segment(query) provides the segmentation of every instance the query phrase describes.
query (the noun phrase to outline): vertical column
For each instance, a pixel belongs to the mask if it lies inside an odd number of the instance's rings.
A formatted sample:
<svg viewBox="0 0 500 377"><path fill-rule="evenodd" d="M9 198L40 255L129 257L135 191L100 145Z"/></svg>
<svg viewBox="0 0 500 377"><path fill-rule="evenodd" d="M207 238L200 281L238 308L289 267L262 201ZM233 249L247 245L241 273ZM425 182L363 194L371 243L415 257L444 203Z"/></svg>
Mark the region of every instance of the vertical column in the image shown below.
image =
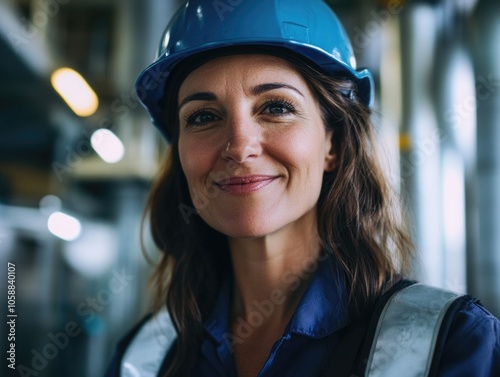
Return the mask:
<svg viewBox="0 0 500 377"><path fill-rule="evenodd" d="M474 188L476 149L476 104L474 74L471 55L466 43L469 10L461 8L454 0L443 3L439 9L442 17L439 45L437 51L435 68L436 102L439 124L439 138L441 145L441 206L443 214L443 253L445 260L444 279L446 288L461 292L467 292L466 274L467 254L473 254L477 248L477 234L476 217L477 211L476 192Z"/></svg>
<svg viewBox="0 0 500 377"><path fill-rule="evenodd" d="M481 0L474 15L475 32L474 37L474 59L476 83L477 111L477 122L478 126L477 137L477 161L479 212L479 249L472 262L470 278L474 289L471 293L480 297L483 303L498 316L500 312L500 42L500 2L496 0Z"/></svg>
<svg viewBox="0 0 500 377"><path fill-rule="evenodd" d="M421 260L415 263L415 276L421 281L440 286L444 285L443 278L444 258L442 252L442 230L440 192L440 147L436 114L434 109L432 88L429 84L432 79L437 33L437 23L435 7L421 2L413 2L407 5L401 15L400 30L403 104L401 133L406 142L406 149L401 152L401 174L403 193L406 197L413 227L413 233L417 248L421 255Z"/></svg>

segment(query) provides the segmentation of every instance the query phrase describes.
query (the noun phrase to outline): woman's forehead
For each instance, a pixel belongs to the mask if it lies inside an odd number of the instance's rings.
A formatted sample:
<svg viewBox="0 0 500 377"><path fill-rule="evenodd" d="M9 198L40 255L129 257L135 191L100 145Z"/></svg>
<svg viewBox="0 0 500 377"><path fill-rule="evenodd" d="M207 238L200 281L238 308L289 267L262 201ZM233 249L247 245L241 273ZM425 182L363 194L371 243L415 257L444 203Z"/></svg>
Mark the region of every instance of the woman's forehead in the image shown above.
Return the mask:
<svg viewBox="0 0 500 377"><path fill-rule="evenodd" d="M250 86L265 82L292 82L296 85L306 85L305 81L297 70L293 64L282 58L276 56L264 54L236 54L212 59L195 69L187 75L180 87L179 96L180 97L187 92L194 90L208 90L213 89L214 85L221 87L225 86L230 87L240 85Z"/></svg>

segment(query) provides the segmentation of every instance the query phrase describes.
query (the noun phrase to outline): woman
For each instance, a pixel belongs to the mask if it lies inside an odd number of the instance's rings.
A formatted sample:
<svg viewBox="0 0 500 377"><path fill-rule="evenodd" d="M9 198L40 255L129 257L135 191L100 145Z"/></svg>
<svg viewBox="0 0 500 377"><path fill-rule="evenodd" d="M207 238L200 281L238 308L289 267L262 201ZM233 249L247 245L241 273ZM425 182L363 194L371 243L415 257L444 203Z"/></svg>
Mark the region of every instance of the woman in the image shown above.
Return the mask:
<svg viewBox="0 0 500 377"><path fill-rule="evenodd" d="M337 18L322 1L245 1L223 6L216 1L189 1L177 14L167 28L157 61L140 74L137 91L157 126L171 144L165 168L152 191L148 205L154 240L163 253L155 274L158 316L145 318L122 342L107 375L176 376L318 376L363 370L363 358L348 366L338 351L361 348L361 342L350 329L368 322L384 294L409 283L404 279L412 256L412 245L383 172L377 161L370 114L374 83L368 70L356 71L350 43ZM492 376L500 372L499 322L472 300L466 300L450 320L450 331L431 367L440 376ZM481 346L474 349L455 341L460 338ZM169 315L160 309L166 305Z"/></svg>

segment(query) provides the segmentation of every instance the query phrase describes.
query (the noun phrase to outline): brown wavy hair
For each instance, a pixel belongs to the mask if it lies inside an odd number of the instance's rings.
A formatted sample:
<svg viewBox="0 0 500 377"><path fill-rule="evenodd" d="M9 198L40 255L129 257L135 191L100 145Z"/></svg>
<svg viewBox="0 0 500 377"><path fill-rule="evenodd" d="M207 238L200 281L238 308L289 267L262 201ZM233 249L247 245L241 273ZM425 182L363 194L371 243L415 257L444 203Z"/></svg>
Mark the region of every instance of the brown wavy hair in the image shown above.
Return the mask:
<svg viewBox="0 0 500 377"><path fill-rule="evenodd" d="M338 165L334 171L325 173L317 207L318 231L322 248L341 264L348 296L348 309L351 320L359 318L368 311L380 294L408 272L414 249L396 196L388 183L377 157L375 135L370 109L357 98L355 84L347 78L326 76L312 64L288 52L274 51L258 51L279 56L291 62L306 80L320 105L325 127L333 132L333 141L338 155ZM195 59L196 65L183 63L183 72L171 73L175 79L168 83L165 93L166 124L171 140L163 168L153 186L146 207L154 241L162 254L151 279L156 289L155 300L157 308L166 304L178 335L165 377L189 375L196 364L204 336L203 324L212 310L223 280L232 272L226 236L212 229L196 214L179 160L177 98L178 88L188 73L214 56L205 60Z"/></svg>

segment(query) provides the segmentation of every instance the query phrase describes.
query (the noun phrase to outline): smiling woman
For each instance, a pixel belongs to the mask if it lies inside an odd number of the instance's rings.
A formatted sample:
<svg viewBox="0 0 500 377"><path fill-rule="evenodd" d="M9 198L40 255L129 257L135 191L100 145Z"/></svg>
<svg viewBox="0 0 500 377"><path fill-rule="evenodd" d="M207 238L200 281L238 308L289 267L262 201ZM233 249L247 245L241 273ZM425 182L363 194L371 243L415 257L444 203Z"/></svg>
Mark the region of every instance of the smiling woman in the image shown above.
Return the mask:
<svg viewBox="0 0 500 377"><path fill-rule="evenodd" d="M220 21L211 1L200 0L187 2L167 28L158 60L141 74L136 87L155 124L171 144L163 169L152 190L147 207L153 236L162 256L153 278L157 290L155 312L143 320L121 342L107 376L129 375L154 376L347 376L356 375L407 376L409 364L414 375L465 376L491 376L498 372L499 322L472 299L433 289L407 290L414 283L406 280L414 250L400 208L378 162L370 114L374 86L369 71L356 69L349 40L337 18L322 1L243 1ZM389 321L380 337L373 326L382 310ZM367 359L372 342L380 350ZM463 344L482 344L474 351ZM408 341L408 334L415 334L416 342ZM393 292L404 293L391 301ZM387 340L386 332L398 331ZM401 365L406 356L413 362Z"/></svg>
<svg viewBox="0 0 500 377"><path fill-rule="evenodd" d="M292 65L283 59L267 55L242 54L223 57L210 61L188 75L179 89L180 109L179 157L192 197L201 196L207 197L209 192L220 191L205 205L199 206L194 202L197 212L209 226L226 235L240 238L259 237L263 239L291 239L288 235L292 229L305 226L308 231L315 227L307 223L315 220L315 208L319 195L324 171L332 171L335 154L332 148L332 131L326 131L318 104L304 79ZM200 99L200 93L210 94ZM285 250L290 248L280 241ZM297 227L297 221L305 223ZM263 253L265 247L258 247ZM191 98L188 103L183 98Z"/></svg>

